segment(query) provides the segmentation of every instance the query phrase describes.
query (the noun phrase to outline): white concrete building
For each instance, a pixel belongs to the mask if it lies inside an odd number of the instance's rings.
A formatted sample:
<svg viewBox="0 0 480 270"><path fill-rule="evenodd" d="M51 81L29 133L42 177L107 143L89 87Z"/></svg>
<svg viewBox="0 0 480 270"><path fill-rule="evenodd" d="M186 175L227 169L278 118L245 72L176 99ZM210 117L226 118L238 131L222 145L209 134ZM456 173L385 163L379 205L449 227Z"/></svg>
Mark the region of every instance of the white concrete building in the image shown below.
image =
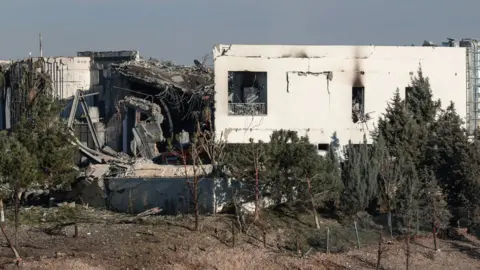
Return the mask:
<svg viewBox="0 0 480 270"><path fill-rule="evenodd" d="M82 90L86 91L90 90L92 85L90 72L91 68L91 57L43 57L44 63L44 69L52 76L53 88L59 97L63 99L68 99L75 95L77 90ZM39 58L34 58L35 62Z"/></svg>
<svg viewBox="0 0 480 270"><path fill-rule="evenodd" d="M369 134L378 118L385 110L387 103L398 88L403 99L413 76L416 75L420 65L425 76L429 77L433 93L435 99L441 99L444 108L453 100L460 115L465 119L467 114L466 57L465 48L457 47L340 46L294 46L272 45L216 45L213 51L215 71L215 127L219 135L222 131L225 139L230 143L245 143L251 138L268 142L272 130L285 129L298 131L299 135L308 135L311 142L318 145L320 150L330 143L333 132L337 132L341 144L346 144L350 140L355 143L363 140L364 134ZM364 123L352 117L353 99L355 99L359 110L372 118Z"/></svg>

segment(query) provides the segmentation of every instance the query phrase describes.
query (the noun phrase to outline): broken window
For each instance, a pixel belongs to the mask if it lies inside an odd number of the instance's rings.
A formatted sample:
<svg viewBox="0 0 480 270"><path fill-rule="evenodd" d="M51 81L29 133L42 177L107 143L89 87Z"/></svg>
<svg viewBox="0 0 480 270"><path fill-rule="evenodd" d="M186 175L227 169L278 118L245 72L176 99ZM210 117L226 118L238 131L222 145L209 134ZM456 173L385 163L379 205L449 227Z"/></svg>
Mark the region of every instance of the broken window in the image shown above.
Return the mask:
<svg viewBox="0 0 480 270"><path fill-rule="evenodd" d="M362 120L365 116L365 88L363 87L352 87L352 117L353 123L356 123Z"/></svg>
<svg viewBox="0 0 480 270"><path fill-rule="evenodd" d="M329 146L331 145L328 144L318 144L317 146L317 150L320 151L327 151L329 150Z"/></svg>
<svg viewBox="0 0 480 270"><path fill-rule="evenodd" d="M413 90L413 87L406 87L405 90L405 99L406 101Z"/></svg>
<svg viewBox="0 0 480 270"><path fill-rule="evenodd" d="M267 115L267 72L252 72L244 71L242 72L228 72L228 103L229 115Z"/></svg>

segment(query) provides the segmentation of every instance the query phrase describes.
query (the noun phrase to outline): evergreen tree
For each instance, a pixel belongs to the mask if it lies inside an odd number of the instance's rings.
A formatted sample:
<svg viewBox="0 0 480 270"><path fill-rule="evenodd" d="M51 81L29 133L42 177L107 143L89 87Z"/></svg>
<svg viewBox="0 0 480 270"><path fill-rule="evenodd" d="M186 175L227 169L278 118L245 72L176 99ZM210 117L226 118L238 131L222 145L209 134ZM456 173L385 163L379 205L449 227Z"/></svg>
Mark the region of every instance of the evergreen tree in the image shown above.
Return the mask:
<svg viewBox="0 0 480 270"><path fill-rule="evenodd" d="M406 159L412 160L418 160L422 152L418 141L419 129L418 124L413 119L412 115L406 110L398 89L397 89L392 100L387 106L386 111L378 121L378 126L373 133L374 140L378 140L379 136L383 137L383 139L391 157L394 158L402 156Z"/></svg>
<svg viewBox="0 0 480 270"><path fill-rule="evenodd" d="M32 183L35 183L37 178L37 166L38 162L35 155L31 155L31 154L24 145L13 136L5 131L0 131L0 161L1 189L2 190L1 199L5 199L8 197L12 196L12 191L32 187Z"/></svg>
<svg viewBox="0 0 480 270"><path fill-rule="evenodd" d="M46 90L33 100L29 109L15 126L13 134L38 161L38 179L44 187L53 188L59 188L68 187L73 180L77 172L75 168L75 161L74 159L77 148L73 143L74 139L73 135L68 129L65 120L60 118L60 114L63 108L63 102L56 100Z"/></svg>
<svg viewBox="0 0 480 270"><path fill-rule="evenodd" d="M341 168L340 164L341 160L340 155L340 143L338 138L336 132L334 132L331 138L331 142L329 146L328 152L323 160L325 169L325 180L331 188L331 192L328 200L326 201L336 205L342 193L343 189L343 184L341 176ZM322 183L320 183L321 187L325 188L326 186Z"/></svg>
<svg viewBox="0 0 480 270"><path fill-rule="evenodd" d="M378 157L379 152L374 150L372 147L367 144L366 137L363 144L353 145L350 141L344 152L345 159L342 168L342 177L344 188L341 200L341 204L342 212L347 215L352 215L358 212L365 210L376 197L378 188L377 183L378 172L379 168Z"/></svg>
<svg viewBox="0 0 480 270"><path fill-rule="evenodd" d="M425 164L433 168L435 175L443 189L447 192L449 204L454 208L459 207L462 203L465 190L464 184L468 179L468 170L464 167L472 160L468 160L469 152L472 144L468 142L465 130L462 126L463 122L456 112L453 102L444 111L443 109L437 120L432 127L433 132L429 138L426 154L426 160Z"/></svg>
<svg viewBox="0 0 480 270"><path fill-rule="evenodd" d="M422 198L419 203L422 219L424 224L428 227L433 227L434 229L441 228L445 228L448 226L451 216L447 203L445 200L444 192L439 186L434 172L426 168L425 171L422 175L425 177L422 181L422 185L420 193Z"/></svg>
<svg viewBox="0 0 480 270"><path fill-rule="evenodd" d="M316 149L311 145L306 137L299 137L296 131L284 130L273 131L267 147L268 161L269 161L266 165L267 169L269 172L269 188L273 196L275 201L279 204L284 201L291 203L295 201L295 189L298 185L298 180L304 175L303 169L314 170L313 168L306 168L310 165L305 162L305 157L310 157L314 150L316 154ZM300 166L301 163L304 167Z"/></svg>
<svg viewBox="0 0 480 270"><path fill-rule="evenodd" d="M420 178L414 163L406 160L401 170L405 178L405 181L402 187L402 189L398 197L397 202L396 211L400 216L408 232L413 228L414 222L419 215L419 209L421 194L420 195L421 185Z"/></svg>
<svg viewBox="0 0 480 270"><path fill-rule="evenodd" d="M17 233L19 225L19 201L22 190L30 188L36 187L38 172L37 173L38 161L35 155L32 155L24 145L12 134L7 134L4 130L0 134L0 178L2 179L0 182L1 189L3 194L0 194L0 211L3 215L3 201L6 195L13 195L15 204L15 244L17 240Z"/></svg>
<svg viewBox="0 0 480 270"><path fill-rule="evenodd" d="M296 146L305 154L298 161L295 171L297 182L297 189L299 192L299 199L305 202L313 198L315 206L323 206L326 202L333 202L338 199L342 189L342 186L338 164L338 157L335 153L335 145L333 145L333 149L329 149L329 153L325 158L319 155L315 146L309 142L307 137L301 137L301 144ZM332 143L336 143L334 140Z"/></svg>
<svg viewBox="0 0 480 270"><path fill-rule="evenodd" d="M404 186L405 180L405 176L403 171L404 167L404 157L400 156L395 158L391 157L386 146L382 136L380 136L377 141L374 142L374 146L379 153L379 164L378 187L379 187L378 200L381 212L389 213L395 210L397 198L401 192L401 188Z"/></svg>
<svg viewBox="0 0 480 270"><path fill-rule="evenodd" d="M422 72L421 66L417 72L417 76L413 77L410 84L411 90L408 94L408 98L406 100L406 106L412 115L419 125L427 127L433 123L441 104L440 101L434 101L429 79L423 75L423 70Z"/></svg>
<svg viewBox="0 0 480 270"><path fill-rule="evenodd" d="M267 163L267 151L266 144L261 141L255 143L251 138L248 144L237 144L233 145L231 144L226 146L225 165L230 175L234 178L242 182L244 186L243 193L245 199L250 199L255 198L256 202L267 192L266 188L268 183L267 181L265 164Z"/></svg>

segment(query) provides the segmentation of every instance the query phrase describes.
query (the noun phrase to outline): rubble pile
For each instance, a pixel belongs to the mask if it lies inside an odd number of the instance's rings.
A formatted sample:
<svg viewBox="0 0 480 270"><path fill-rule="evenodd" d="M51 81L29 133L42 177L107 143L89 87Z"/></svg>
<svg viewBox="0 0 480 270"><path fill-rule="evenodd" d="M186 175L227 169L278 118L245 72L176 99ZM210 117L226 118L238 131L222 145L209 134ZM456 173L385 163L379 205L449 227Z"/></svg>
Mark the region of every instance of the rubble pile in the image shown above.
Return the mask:
<svg viewBox="0 0 480 270"><path fill-rule="evenodd" d="M150 178L154 177L163 178L190 178L194 176L194 165L161 165L157 164L150 160L144 159L138 159L129 169L125 174L126 177L141 177ZM202 166L197 166L196 174L199 176L212 173L213 167L210 165L204 165Z"/></svg>
<svg viewBox="0 0 480 270"><path fill-rule="evenodd" d="M153 158L159 155L156 145L157 142L161 142L165 140L162 130L161 125L164 119L159 105L144 99L131 96L127 96L125 99L120 101L120 104L123 104L145 114L149 117L149 121L142 121L132 129L134 137L131 148L133 153L137 154L137 149L140 149L140 156L148 158Z"/></svg>
<svg viewBox="0 0 480 270"><path fill-rule="evenodd" d="M214 81L214 73L197 61L195 61L196 65L190 66L176 65L168 61L161 61L154 59L147 60L131 61L112 65L111 69L130 79L146 83L156 88L167 90L168 89L173 88L187 92L206 92L213 91Z"/></svg>

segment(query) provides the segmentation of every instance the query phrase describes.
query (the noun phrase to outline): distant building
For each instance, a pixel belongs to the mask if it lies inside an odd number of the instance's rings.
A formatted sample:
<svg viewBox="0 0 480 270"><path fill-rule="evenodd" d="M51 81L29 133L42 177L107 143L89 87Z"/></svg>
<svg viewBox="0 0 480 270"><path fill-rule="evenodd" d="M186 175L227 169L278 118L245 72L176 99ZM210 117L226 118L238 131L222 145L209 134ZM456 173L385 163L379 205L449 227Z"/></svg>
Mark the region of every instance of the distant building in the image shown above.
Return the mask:
<svg viewBox="0 0 480 270"><path fill-rule="evenodd" d="M466 49L461 47L337 46L295 46L273 45L216 45L213 51L215 78L215 126L217 134L222 132L229 143L245 143L251 138L268 142L272 131L282 129L298 131L299 135L308 135L311 142L317 145L320 150L325 150L330 142L332 134L336 131L341 144L346 144L350 140L354 143L358 143L373 130L377 120L385 111L387 103L398 88L403 99L408 94L411 77L416 75L420 65L425 76L429 77L435 99L441 99L444 107L453 101L461 117L467 119Z"/></svg>

